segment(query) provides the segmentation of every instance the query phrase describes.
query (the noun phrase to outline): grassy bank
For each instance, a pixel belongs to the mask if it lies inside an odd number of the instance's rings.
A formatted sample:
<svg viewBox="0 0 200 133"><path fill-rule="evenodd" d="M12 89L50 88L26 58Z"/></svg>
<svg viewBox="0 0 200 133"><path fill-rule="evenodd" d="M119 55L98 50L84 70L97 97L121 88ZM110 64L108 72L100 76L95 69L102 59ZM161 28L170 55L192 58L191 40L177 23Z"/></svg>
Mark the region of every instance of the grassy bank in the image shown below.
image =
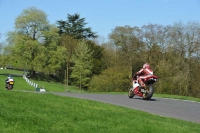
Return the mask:
<svg viewBox="0 0 200 133"><path fill-rule="evenodd" d="M91 133L97 132L98 133L113 133L111 132L120 133L128 133L132 132L139 133L162 133L160 132L169 133L188 133L186 132L195 133L200 132L200 125L195 123L169 118L153 115L147 113L126 108L98 102L73 98L57 96L52 94L44 93L37 94L28 92L12 91L1 90L0 93L0 132L30 133L48 133L52 132L67 133L74 133L78 132Z"/></svg>
<svg viewBox="0 0 200 133"><path fill-rule="evenodd" d="M5 80L8 76L9 75L10 75L15 79L14 90L22 90L35 91L35 88L34 87L29 85L22 77L22 76L24 72L22 71L15 70L3 69L4 70L0 70L0 86L1 88L5 88ZM47 91L62 92L66 92L64 91L68 90L72 92L84 92L80 90L73 86L68 86L68 87L63 84L59 83L50 82L34 80L32 79L28 79L31 81L41 86L45 86L44 87Z"/></svg>
<svg viewBox="0 0 200 133"><path fill-rule="evenodd" d="M191 97L183 96L175 95L161 94L154 94L154 97L158 97L167 98L177 99L188 100L193 101L200 102L200 98Z"/></svg>
<svg viewBox="0 0 200 133"><path fill-rule="evenodd" d="M158 133L162 132L167 133L188 133L186 132L195 133L200 132L200 125L196 123L188 122L180 120L158 116L135 110L103 103L88 100L84 100L73 98L58 96L52 94L46 93L31 93L25 91L29 91L36 92L35 88L26 83L22 76L16 76L22 72L12 70L0 70L0 108L0 132L17 133L47 133L51 132L68 133L74 133L78 132L91 133L97 132L98 133L110 133L114 132L119 133L123 132L124 133L136 132L141 133ZM42 86L44 86L47 91L53 91L62 92L66 91L66 86L62 84L49 82L31 80L34 82ZM13 90L9 91L5 90L5 85L4 81L10 72L12 74L16 82ZM69 85L68 90L72 92L76 92L87 93ZM165 97L178 98L176 96L172 96L166 95L156 94L153 96L160 97ZM117 94L127 95L126 91L125 93L112 93ZM182 99L188 99L188 97L178 97ZM200 100L195 98L191 99L188 100Z"/></svg>

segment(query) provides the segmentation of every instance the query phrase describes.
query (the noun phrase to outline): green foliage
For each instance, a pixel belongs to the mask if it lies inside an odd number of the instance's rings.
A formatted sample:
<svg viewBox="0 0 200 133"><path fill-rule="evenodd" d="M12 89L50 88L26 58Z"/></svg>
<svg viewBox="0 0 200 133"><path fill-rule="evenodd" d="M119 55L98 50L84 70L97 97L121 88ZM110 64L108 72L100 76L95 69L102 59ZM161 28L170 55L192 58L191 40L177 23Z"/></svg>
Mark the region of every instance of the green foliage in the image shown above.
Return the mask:
<svg viewBox="0 0 200 133"><path fill-rule="evenodd" d="M60 20L61 21L57 21L60 35L62 35L64 33L70 36L75 38L76 39L81 39L96 38L97 36L95 32L92 32L92 31L90 27L86 28L85 29L85 25L88 23L85 22L85 18L80 18L80 16L81 15L77 14L72 15L68 14L67 19L66 21Z"/></svg>
<svg viewBox="0 0 200 133"><path fill-rule="evenodd" d="M16 18L15 25L15 29L19 32L32 38L33 39L39 39L41 36L41 31L43 31L46 27L48 25L47 16L43 11L39 10L35 7L30 7L30 8L23 10L23 12Z"/></svg>
<svg viewBox="0 0 200 133"><path fill-rule="evenodd" d="M35 69L40 62L39 62L42 54L41 54L44 50L43 44L42 46L41 43L41 39L44 37L42 33L48 26L47 15L42 11L34 7L30 7L22 12L16 19L15 24L15 32L10 32L8 41L9 39L10 44L7 49L16 59L13 60L25 60L28 65L30 70L31 70L31 75L33 75ZM14 67L19 67L16 63Z"/></svg>
<svg viewBox="0 0 200 133"><path fill-rule="evenodd" d="M62 64L66 59L66 55L65 57L66 53L66 49L63 47L59 47L55 50L57 51L50 51L49 54L51 54L51 58L48 60L48 67L47 65L48 70L50 73L54 73L59 70L61 69Z"/></svg>
<svg viewBox="0 0 200 133"><path fill-rule="evenodd" d="M93 51L91 51L91 50L84 40L82 40L78 45L73 56L72 57L72 61L74 64L74 66L72 68L72 72L70 76L74 81L77 86L78 84L80 89L88 87L90 79L91 71L93 66L92 65L92 55Z"/></svg>
<svg viewBox="0 0 200 133"><path fill-rule="evenodd" d="M73 66L73 62L72 64L71 59L74 53L76 47L78 43L78 40L73 38L73 37L68 36L70 35L63 34L60 39L58 46L63 48L64 50L65 48L65 53L63 53L63 55L65 58L66 59L62 62L61 67L61 69L57 72L59 76L60 80L61 81L67 84L70 84L69 77L71 74L71 67Z"/></svg>
<svg viewBox="0 0 200 133"><path fill-rule="evenodd" d="M42 31L43 37L43 45L45 45L45 47L51 48L47 50L53 50L55 46L57 46L60 41L60 37L58 33L58 29L59 30L56 26L52 25L48 25L45 30Z"/></svg>
<svg viewBox="0 0 200 133"><path fill-rule="evenodd" d="M117 48L116 53L117 51L117 56L118 62L117 60L116 64L122 66L126 66L128 70L129 68L129 72L128 75L130 79L132 75L132 70L133 72L132 67L136 59L134 58L138 58L139 53L141 53L143 52L144 44L140 40L138 35L136 34L140 31L138 27L132 27L125 25L127 26L117 26L110 35L109 37L114 43L114 44Z"/></svg>
<svg viewBox="0 0 200 133"><path fill-rule="evenodd" d="M91 56L92 58L92 65L93 65L92 69L92 73L93 75L97 75L101 73L105 68L106 67L105 62L103 59L103 57L104 47L100 46L96 44L92 41L89 40L88 42L87 40L87 44L88 46L93 52Z"/></svg>
<svg viewBox="0 0 200 133"><path fill-rule="evenodd" d="M15 37L19 38L17 42L17 40L15 41L15 45L13 46L11 50L12 50L12 55L10 61L11 63L15 63L13 62L20 60L24 60L23 64L28 63L29 69L34 70L38 63L40 63L40 60L37 59L42 57L42 54L41 54L44 48L44 46L40 45L40 43L36 40L32 40L31 38L24 36L19 35L21 36L17 36ZM17 67L17 66L13 64L13 66ZM20 61L19 63L21 63ZM15 58L12 58L13 57Z"/></svg>
<svg viewBox="0 0 200 133"><path fill-rule="evenodd" d="M60 40L60 36L59 36L57 27L56 27L52 25L48 27L48 30L43 31L44 37L43 43L44 49L45 50L41 51L41 55L38 58L38 59L40 63L38 63L39 68L42 68L39 70L45 72L50 73L55 73L61 69L62 67L63 61L64 63L67 57L67 49L63 46L59 46Z"/></svg>
<svg viewBox="0 0 200 133"><path fill-rule="evenodd" d="M112 43L106 43L102 44L103 49L104 47L103 55L102 60L103 58L105 68L116 66L115 65L118 59L117 58L117 54L114 48L112 47L114 47Z"/></svg>
<svg viewBox="0 0 200 133"><path fill-rule="evenodd" d="M2 44L0 41L0 67L4 67L4 68L8 65L6 64L10 64L10 61L7 57L7 53L8 55L10 51L8 49L4 49L6 48L6 44L2 42Z"/></svg>
<svg viewBox="0 0 200 133"><path fill-rule="evenodd" d="M91 79L89 91L93 91L108 92L127 91L130 87L131 83L132 83L127 75L128 75L128 71L125 67L121 67L117 68L118 67L112 67L114 68L110 68L103 71L101 75L97 76L93 76L92 81Z"/></svg>

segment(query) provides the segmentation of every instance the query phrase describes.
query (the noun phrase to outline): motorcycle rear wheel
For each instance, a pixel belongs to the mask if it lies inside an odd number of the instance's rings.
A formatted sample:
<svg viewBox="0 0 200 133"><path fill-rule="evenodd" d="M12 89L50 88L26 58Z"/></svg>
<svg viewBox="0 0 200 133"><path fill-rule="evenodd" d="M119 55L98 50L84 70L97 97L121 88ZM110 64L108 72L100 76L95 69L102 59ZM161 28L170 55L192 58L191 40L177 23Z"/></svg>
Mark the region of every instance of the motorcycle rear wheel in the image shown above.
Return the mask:
<svg viewBox="0 0 200 133"><path fill-rule="evenodd" d="M131 88L128 93L128 97L131 98L135 97L134 96L134 93L132 88Z"/></svg>
<svg viewBox="0 0 200 133"><path fill-rule="evenodd" d="M154 89L153 85L149 85L148 87L147 85L147 93L144 93L143 95L143 99L146 100L150 100L153 95L154 91Z"/></svg>

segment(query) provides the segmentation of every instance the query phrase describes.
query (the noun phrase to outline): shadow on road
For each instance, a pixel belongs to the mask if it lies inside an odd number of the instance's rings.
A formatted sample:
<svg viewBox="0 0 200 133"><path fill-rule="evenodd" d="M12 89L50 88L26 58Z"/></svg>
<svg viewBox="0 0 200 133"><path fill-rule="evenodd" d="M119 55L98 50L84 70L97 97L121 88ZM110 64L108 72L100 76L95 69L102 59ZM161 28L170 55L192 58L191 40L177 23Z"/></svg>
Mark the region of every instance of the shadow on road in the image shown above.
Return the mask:
<svg viewBox="0 0 200 133"><path fill-rule="evenodd" d="M160 101L154 98L152 98L149 100L144 100L145 101ZM137 97L136 97L132 99L142 100L144 99L143 98Z"/></svg>

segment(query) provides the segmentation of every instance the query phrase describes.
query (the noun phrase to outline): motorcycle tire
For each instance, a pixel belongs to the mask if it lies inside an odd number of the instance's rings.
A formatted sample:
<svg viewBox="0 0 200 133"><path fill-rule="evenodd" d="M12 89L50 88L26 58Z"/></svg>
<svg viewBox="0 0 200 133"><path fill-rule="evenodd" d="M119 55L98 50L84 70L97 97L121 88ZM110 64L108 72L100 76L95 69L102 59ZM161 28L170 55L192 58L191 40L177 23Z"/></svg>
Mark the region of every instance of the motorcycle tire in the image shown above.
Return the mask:
<svg viewBox="0 0 200 133"><path fill-rule="evenodd" d="M7 90L12 90L13 89L13 85L8 85L7 88Z"/></svg>
<svg viewBox="0 0 200 133"><path fill-rule="evenodd" d="M128 97L131 98L135 97L134 96L134 93L132 88L131 88L128 93Z"/></svg>
<svg viewBox="0 0 200 133"><path fill-rule="evenodd" d="M144 94L143 95L143 99L146 100L150 100L153 95L154 91L154 89L153 85L149 85L148 88L148 93Z"/></svg>

